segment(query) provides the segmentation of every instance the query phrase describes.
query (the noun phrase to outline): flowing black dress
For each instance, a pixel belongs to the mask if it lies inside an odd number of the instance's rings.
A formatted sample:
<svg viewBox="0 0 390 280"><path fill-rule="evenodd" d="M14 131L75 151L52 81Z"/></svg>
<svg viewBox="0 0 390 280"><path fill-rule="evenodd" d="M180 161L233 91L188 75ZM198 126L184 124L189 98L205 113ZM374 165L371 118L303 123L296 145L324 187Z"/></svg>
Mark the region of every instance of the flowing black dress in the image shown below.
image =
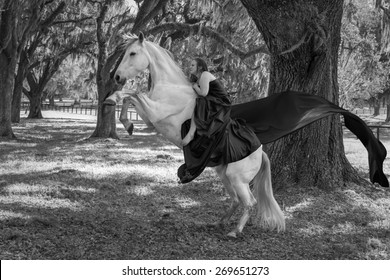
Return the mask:
<svg viewBox="0 0 390 280"><path fill-rule="evenodd" d="M188 145L183 148L185 163L178 170L178 176L183 184L191 181L201 174L206 167L212 167L222 164L226 164L240 160L257 150L261 145L259 140L251 128L247 126L244 120L240 119L231 119L230 115L231 111L231 103L224 88L219 80L214 80L209 83L209 91L206 96L197 98L194 113L194 119L196 126L196 132L194 138ZM182 124L181 133L182 139L186 136L189 130L192 120L188 120Z"/></svg>

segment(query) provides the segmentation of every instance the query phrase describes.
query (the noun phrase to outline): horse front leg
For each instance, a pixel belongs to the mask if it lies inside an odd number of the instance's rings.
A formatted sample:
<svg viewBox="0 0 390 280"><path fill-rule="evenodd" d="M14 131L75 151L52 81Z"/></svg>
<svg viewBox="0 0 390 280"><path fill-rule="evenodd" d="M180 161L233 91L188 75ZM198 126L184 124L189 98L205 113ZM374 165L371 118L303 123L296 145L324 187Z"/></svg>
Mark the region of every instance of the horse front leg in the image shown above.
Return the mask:
<svg viewBox="0 0 390 280"><path fill-rule="evenodd" d="M134 91L115 91L114 93L107 97L103 103L107 105L115 106L121 102L123 99L123 104L122 106L119 120L120 120L128 134L133 135L134 125L129 119L127 116L128 109L131 104L131 100L130 100L132 95L136 95Z"/></svg>
<svg viewBox="0 0 390 280"><path fill-rule="evenodd" d="M136 92L134 91L123 90L121 91L116 91L105 99L103 103L103 104L110 105L116 105L120 103L124 98L130 97L136 94Z"/></svg>
<svg viewBox="0 0 390 280"><path fill-rule="evenodd" d="M125 129L128 133L130 135L134 134L133 133L134 128L134 124L129 120L128 115L128 109L131 104L130 99L131 98L124 98L119 120L123 125Z"/></svg>

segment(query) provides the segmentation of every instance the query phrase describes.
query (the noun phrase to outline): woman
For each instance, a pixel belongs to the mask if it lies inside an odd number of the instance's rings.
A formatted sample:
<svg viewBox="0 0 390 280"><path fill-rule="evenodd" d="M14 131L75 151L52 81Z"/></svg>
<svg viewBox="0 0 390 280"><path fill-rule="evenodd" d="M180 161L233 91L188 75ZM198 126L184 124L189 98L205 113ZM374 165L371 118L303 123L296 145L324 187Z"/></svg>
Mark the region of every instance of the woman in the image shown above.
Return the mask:
<svg viewBox="0 0 390 280"><path fill-rule="evenodd" d="M196 80L193 84L193 88L198 95L192 119L185 122L182 127L182 140L185 162L178 170L178 174L181 183L186 183L192 180L202 173L205 167L210 167L237 161L249 155L260 147L260 142L252 130L246 126L244 120L231 120L230 115L231 104L226 91L219 80L212 74L208 70L206 62L198 57L191 61L190 69L190 73Z"/></svg>
<svg viewBox="0 0 390 280"><path fill-rule="evenodd" d="M197 101L196 108L192 117L190 130L182 141L182 145L185 146L194 138L196 128L195 117L197 120L199 125L208 130L215 128L208 125L215 119L215 116L210 116L216 113L211 109L217 109L217 113L226 114L226 112L219 112L220 110L227 109L231 104L227 94L220 82L216 78L216 77L209 72L206 62L200 58L196 58L191 61L190 70L191 78L194 80L193 87L196 93L200 96ZM207 99L211 104L205 103ZM211 87L211 92L208 96L210 87ZM208 108L210 104L214 108ZM201 97L206 97L205 101ZM203 121L203 125L199 123Z"/></svg>

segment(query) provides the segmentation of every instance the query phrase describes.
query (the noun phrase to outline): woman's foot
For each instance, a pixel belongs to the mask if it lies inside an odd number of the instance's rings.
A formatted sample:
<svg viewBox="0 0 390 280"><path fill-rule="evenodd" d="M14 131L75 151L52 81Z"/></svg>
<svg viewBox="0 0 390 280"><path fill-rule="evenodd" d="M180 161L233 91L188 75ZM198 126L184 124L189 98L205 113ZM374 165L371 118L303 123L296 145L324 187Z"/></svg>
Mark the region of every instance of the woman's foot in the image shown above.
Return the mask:
<svg viewBox="0 0 390 280"><path fill-rule="evenodd" d="M193 180L193 175L187 170L186 172L185 170L185 174L180 178L180 183L183 184L187 183Z"/></svg>
<svg viewBox="0 0 390 280"><path fill-rule="evenodd" d="M179 183L183 184L192 181L194 178L194 176L188 171L187 166L186 164L183 164L178 168L177 175L179 178Z"/></svg>
<svg viewBox="0 0 390 280"><path fill-rule="evenodd" d="M190 131L191 132L188 132L186 136L182 139L182 143L181 141L182 146L186 146L187 145L193 140L194 136L195 133Z"/></svg>

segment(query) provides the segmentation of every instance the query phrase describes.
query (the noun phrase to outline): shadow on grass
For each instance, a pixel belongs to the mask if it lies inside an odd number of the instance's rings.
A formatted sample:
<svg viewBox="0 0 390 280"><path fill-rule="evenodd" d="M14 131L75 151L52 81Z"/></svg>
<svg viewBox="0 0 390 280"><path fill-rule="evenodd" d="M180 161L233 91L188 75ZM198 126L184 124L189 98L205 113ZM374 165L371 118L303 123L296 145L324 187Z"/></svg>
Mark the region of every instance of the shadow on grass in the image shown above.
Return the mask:
<svg viewBox="0 0 390 280"><path fill-rule="evenodd" d="M9 173L1 173L0 186L0 258L5 259L366 259L389 259L389 195L386 191L365 189L355 186L329 192L307 187L284 188L274 195L287 216L287 231L283 233L270 232L256 225L248 225L237 239L231 239L225 236L235 225L239 217L241 209L223 229L209 226L220 218L229 204L221 184L211 170L206 170L196 181L180 186L176 181L176 169L180 164L181 152L158 135L141 131L133 136L127 136L119 140L96 139L84 140L93 130L93 125L85 127L84 123L43 120L25 125L25 130L19 130L20 140L1 142L6 152L0 156Z"/></svg>

